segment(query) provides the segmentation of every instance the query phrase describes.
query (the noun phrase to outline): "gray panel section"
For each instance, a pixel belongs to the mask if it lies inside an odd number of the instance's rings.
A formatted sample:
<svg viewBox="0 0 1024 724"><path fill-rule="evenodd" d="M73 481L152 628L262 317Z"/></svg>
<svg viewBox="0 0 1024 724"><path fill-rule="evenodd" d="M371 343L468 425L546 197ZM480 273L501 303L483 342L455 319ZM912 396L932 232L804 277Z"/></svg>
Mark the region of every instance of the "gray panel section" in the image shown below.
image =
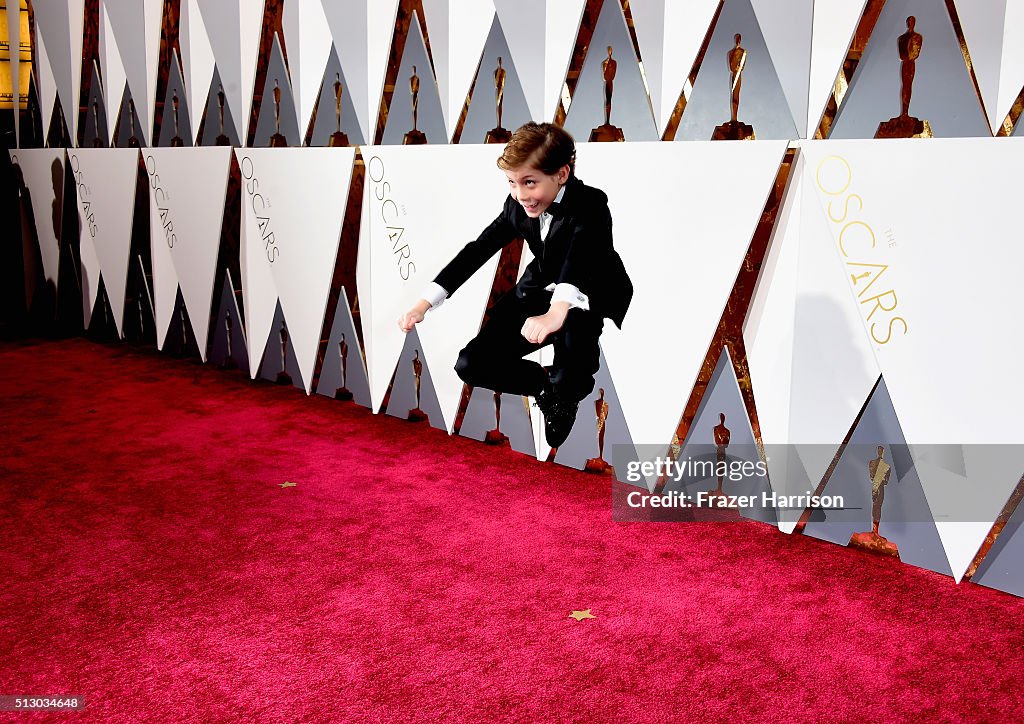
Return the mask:
<svg viewBox="0 0 1024 724"><path fill-rule="evenodd" d="M346 134L350 145L361 145L365 143L358 121L347 79L338 57L336 48L333 44L322 82L313 123L313 131L310 146L328 146L331 135L338 129L337 105L334 85L339 79L342 85L340 128Z"/></svg>
<svg viewBox="0 0 1024 724"><path fill-rule="evenodd" d="M263 379L277 381L279 373L283 370L291 377L292 385L304 391L305 387L297 360L293 349L291 336L287 329L287 325L280 302L278 300L270 333L259 368L258 376ZM282 345L282 332L284 332L284 342Z"/></svg>
<svg viewBox="0 0 1024 724"><path fill-rule="evenodd" d="M877 447L883 447L884 460L891 466L889 481L885 486L878 533L896 545L901 561L948 575L952 574L921 483L883 378L877 385L824 490L824 495L843 496L845 510L814 510L804 530L806 535L846 545L853 534L872 531L872 484L868 466L877 455Z"/></svg>
<svg viewBox="0 0 1024 724"><path fill-rule="evenodd" d="M635 451L634 442L628 427L616 389L608 371L607 362L602 350L600 357L600 366L595 376L595 386L593 392L580 403L575 424L568 438L557 451L555 462L579 469L584 469L588 460L600 457L611 466L613 446L626 446ZM603 454L600 450L597 420L597 404L604 390L604 402L609 406L605 426ZM628 482L625 477L626 470L615 470L616 477L623 482Z"/></svg>
<svg viewBox="0 0 1024 724"><path fill-rule="evenodd" d="M418 356L421 366L419 409L427 415L431 426L442 430L446 430L442 413L431 378L428 361L425 356L418 335L415 329L406 335L406 339L400 359L397 366L386 414L405 419L409 419L409 411L417 409L414 360Z"/></svg>
<svg viewBox="0 0 1024 724"><path fill-rule="evenodd" d="M1024 505L1018 505L972 578L973 582L1020 596L1024 596L1024 529Z"/></svg>
<svg viewBox="0 0 1024 724"><path fill-rule="evenodd" d="M901 63L897 47L897 38L907 31L906 18L912 15L916 18L915 31L922 35L922 49L916 65L909 115L929 121L935 137L967 137L991 135L944 2L940 0L888 0L883 9L833 125L830 138L873 138L879 123L900 115Z"/></svg>
<svg viewBox="0 0 1024 724"><path fill-rule="evenodd" d="M87 100L83 139L84 147L106 147L109 139L107 120L99 71L95 60L92 65L92 72L89 96Z"/></svg>
<svg viewBox="0 0 1024 724"><path fill-rule="evenodd" d="M754 435L729 354L723 349L677 459L684 460L691 457L695 460L706 458L717 462L716 428L723 426L728 432L728 442L725 448L725 459L730 465L737 461L748 461L753 464L759 461ZM729 495L755 496L759 499L763 492L771 492L765 479L747 475L738 482L724 476L720 482L722 492ZM718 489L719 479L713 477L700 480L671 482L666 485L666 492L677 490L693 496L700 491L712 491ZM740 509L740 514L745 517L776 525L778 521L773 509L761 506ZM725 415L724 423L720 416Z"/></svg>
<svg viewBox="0 0 1024 724"><path fill-rule="evenodd" d="M200 124L200 134L196 145L203 146L217 146L217 138L221 133L229 139L231 146L240 146L231 110L226 98L226 90L223 90L225 96L223 106L223 130L220 125L220 102L219 95L222 91L222 85L219 70L215 67L207 97L203 119Z"/></svg>
<svg viewBox="0 0 1024 724"><path fill-rule="evenodd" d="M360 343L351 313L346 288L342 287L320 374L317 390L318 394L333 397L342 386L352 393L354 401L358 404L368 408L372 407L368 379ZM342 360L344 351L344 374ZM345 350L341 348L344 340Z"/></svg>
<svg viewBox="0 0 1024 724"><path fill-rule="evenodd" d="M167 89L164 100L160 132L157 145L161 147L170 147L175 136L180 138L183 146L188 147L193 146L193 138L190 123L190 116L177 52L175 50L168 74ZM176 96L178 102L177 113L175 114L174 100Z"/></svg>
<svg viewBox="0 0 1024 724"><path fill-rule="evenodd" d="M741 47L747 51L746 65L742 73L738 113L738 120L752 126L757 139L794 139L800 136L792 116L774 65L749 0L727 0L724 5L680 122L675 140L710 140L716 127L729 121L731 117L731 84L728 54L735 46L734 35L741 34Z"/></svg>
<svg viewBox="0 0 1024 724"><path fill-rule="evenodd" d="M643 82L631 38L623 20L618 3L606 2L601 11L567 114L564 126L578 141L587 141L593 128L604 123L605 90L602 65L607 56L607 46L613 46L613 59L617 63L613 89L610 123L622 129L626 141L651 141L660 139L648 94Z"/></svg>
<svg viewBox="0 0 1024 724"><path fill-rule="evenodd" d="M129 86L126 84L124 90L117 120L115 146L119 148L144 147L145 143L138 113L138 108L135 106Z"/></svg>
<svg viewBox="0 0 1024 724"><path fill-rule="evenodd" d="M512 131L531 119L524 92L497 14L495 14L484 49L473 89L473 93L459 143L483 143L489 130L497 126L496 107L496 89L494 77L499 57L505 72L505 80L503 92L501 126Z"/></svg>
<svg viewBox="0 0 1024 724"><path fill-rule="evenodd" d="M230 271L226 271L216 315L210 330L211 337L208 353L208 362L225 367L231 366L240 369L248 376L249 368L247 346L244 334L244 326L233 287Z"/></svg>
<svg viewBox="0 0 1024 724"><path fill-rule="evenodd" d="M497 416L496 402L493 391L482 388L474 388L472 392L459 434L483 442L490 431L497 430L507 437L509 446L518 452L534 456L536 453L531 421L530 398L504 393L499 395L500 413L500 425Z"/></svg>
<svg viewBox="0 0 1024 724"><path fill-rule="evenodd" d="M433 68L429 61L419 24L418 15L414 13L395 83L395 89L389 109L382 144L402 144L404 135L413 128L412 99L410 80L415 66L419 84L416 128L425 134L429 144L443 144L448 142L440 99Z"/></svg>
<svg viewBox="0 0 1024 724"><path fill-rule="evenodd" d="M301 146L303 138L298 131L294 98L278 35L275 33L273 40L253 143L253 147L270 147L271 137L278 132L285 137L287 146ZM275 92L279 90L280 102L279 107L275 102Z"/></svg>

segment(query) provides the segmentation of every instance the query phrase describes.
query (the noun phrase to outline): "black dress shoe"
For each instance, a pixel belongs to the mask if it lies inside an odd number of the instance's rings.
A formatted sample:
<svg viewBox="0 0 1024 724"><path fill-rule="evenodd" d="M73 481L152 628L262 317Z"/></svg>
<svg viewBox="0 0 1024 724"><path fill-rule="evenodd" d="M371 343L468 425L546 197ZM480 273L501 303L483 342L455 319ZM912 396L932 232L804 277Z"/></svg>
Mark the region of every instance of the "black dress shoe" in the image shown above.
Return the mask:
<svg viewBox="0 0 1024 724"><path fill-rule="evenodd" d="M543 414L545 422L545 437L550 447L557 448L565 442L576 420L579 402L571 402L561 397L553 386L549 384L536 397L537 405Z"/></svg>

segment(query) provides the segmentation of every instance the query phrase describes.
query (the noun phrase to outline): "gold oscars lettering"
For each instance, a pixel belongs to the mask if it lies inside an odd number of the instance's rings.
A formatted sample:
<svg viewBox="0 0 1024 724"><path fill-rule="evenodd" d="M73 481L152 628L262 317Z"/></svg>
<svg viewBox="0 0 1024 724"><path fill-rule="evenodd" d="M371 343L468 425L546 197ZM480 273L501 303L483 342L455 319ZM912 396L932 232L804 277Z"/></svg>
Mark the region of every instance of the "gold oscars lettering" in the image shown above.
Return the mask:
<svg viewBox="0 0 1024 724"><path fill-rule="evenodd" d="M610 120L615 77L617 72L617 62L613 57L613 46L607 46L607 56L601 64L604 92L604 123L592 130L589 141L600 141L621 142L625 140L622 129L611 124Z"/></svg>
<svg viewBox="0 0 1024 724"><path fill-rule="evenodd" d="M743 72L747 65L748 53L741 45L742 37L739 33L734 38L734 47L727 52L727 63L730 73L729 86L731 121L716 127L712 136L712 140L755 140L755 134L752 126L743 123L738 120L738 114Z"/></svg>
<svg viewBox="0 0 1024 724"><path fill-rule="evenodd" d="M816 170L816 185L825 195L830 197L826 210L829 221L839 229L838 245L863 314L867 321L871 338L879 345L890 344L895 335L904 336L909 332L908 322L901 316L896 315L899 303L895 288L884 283L876 284L889 272L890 266L880 257L885 247L879 247L877 236L872 226L862 219L851 218L851 213L864 211L864 199L858 194L849 192L853 179L852 169L847 160L835 154L822 159Z"/></svg>
<svg viewBox="0 0 1024 724"><path fill-rule="evenodd" d="M874 137L880 139L903 138L933 138L930 122L913 117L909 112L917 61L919 59L923 44L923 36L915 31L916 19L913 15L906 18L907 31L897 39L897 49L901 64L900 81L900 114L880 124Z"/></svg>
<svg viewBox="0 0 1024 724"><path fill-rule="evenodd" d="M487 132L485 136L485 143L507 143L511 138L511 132L502 127L503 98L507 72L502 65L502 57L497 57L497 66L493 74L495 89L496 119L497 123L496 127Z"/></svg>
<svg viewBox="0 0 1024 724"><path fill-rule="evenodd" d="M415 264L411 259L412 252L411 245L403 240L406 228L399 223L400 212L399 206L391 196L391 183L385 180L385 168L383 160L378 156L372 156L366 166L368 175L373 185L372 192L375 199L381 202L381 219L384 223L393 254L396 258L397 270L403 281L409 281L416 272Z"/></svg>
<svg viewBox="0 0 1024 724"><path fill-rule="evenodd" d="M409 87L411 99L412 117L413 125L412 129L403 136L403 145L422 145L427 143L426 135L422 131L418 130L418 101L420 85L420 79L417 73L416 66L412 65L412 73L409 79Z"/></svg>

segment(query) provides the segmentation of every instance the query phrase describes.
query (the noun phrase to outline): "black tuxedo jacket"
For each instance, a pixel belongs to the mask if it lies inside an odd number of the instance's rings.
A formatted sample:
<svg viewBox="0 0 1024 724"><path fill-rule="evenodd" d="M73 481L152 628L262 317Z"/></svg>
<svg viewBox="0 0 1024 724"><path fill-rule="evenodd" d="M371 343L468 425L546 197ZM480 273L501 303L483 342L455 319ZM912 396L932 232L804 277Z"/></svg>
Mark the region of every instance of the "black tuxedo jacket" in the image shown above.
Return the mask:
<svg viewBox="0 0 1024 724"><path fill-rule="evenodd" d="M612 243L612 222L605 193L570 176L560 203L550 210L553 218L545 241L541 241L539 219L529 217L519 203L509 195L500 214L476 239L467 244L433 280L451 295L492 256L516 238L524 238L534 256L514 291L519 297L541 292L550 284L567 283L574 285L589 298L591 310L613 320L620 328L634 289L623 264Z"/></svg>

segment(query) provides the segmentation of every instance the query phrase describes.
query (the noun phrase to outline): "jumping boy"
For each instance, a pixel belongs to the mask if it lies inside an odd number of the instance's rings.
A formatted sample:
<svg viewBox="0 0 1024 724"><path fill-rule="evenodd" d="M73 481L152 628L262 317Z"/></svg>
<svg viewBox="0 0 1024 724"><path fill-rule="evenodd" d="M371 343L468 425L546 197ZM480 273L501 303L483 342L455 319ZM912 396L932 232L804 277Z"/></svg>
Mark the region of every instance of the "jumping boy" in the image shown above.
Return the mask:
<svg viewBox="0 0 1024 724"><path fill-rule="evenodd" d="M496 163L508 177L510 193L499 216L439 273L418 302L397 321L403 331L409 331L473 275L492 256L516 238L524 238L534 256L515 288L496 302L478 335L461 351L455 369L463 381L474 387L534 397L545 418L545 437L553 449L564 443L575 421L578 404L594 389L594 377L599 367L599 339L606 316L621 327L634 288L612 243L612 222L605 193L582 183L574 174L575 146L572 136L553 124L528 123L516 130ZM547 368L522 357L550 343L554 348L553 364Z"/></svg>

